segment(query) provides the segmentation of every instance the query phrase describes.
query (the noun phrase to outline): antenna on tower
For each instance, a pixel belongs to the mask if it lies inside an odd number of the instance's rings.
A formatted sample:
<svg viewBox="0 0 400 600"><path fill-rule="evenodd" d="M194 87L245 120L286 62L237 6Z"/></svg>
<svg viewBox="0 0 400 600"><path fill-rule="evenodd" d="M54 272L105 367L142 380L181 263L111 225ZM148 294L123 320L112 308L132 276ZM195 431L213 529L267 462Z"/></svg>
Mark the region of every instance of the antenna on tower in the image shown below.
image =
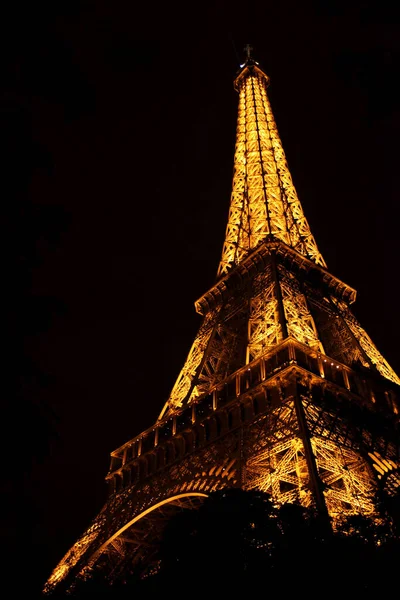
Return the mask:
<svg viewBox="0 0 400 600"><path fill-rule="evenodd" d="M247 44L246 45L244 49L244 50L246 53L246 60L248 61L252 59L251 53L254 48L251 45Z"/></svg>
<svg viewBox="0 0 400 600"><path fill-rule="evenodd" d="M245 59L243 63L239 67L242 68L247 65L258 64L254 59L252 55L252 51L255 49L249 44L247 44L244 48L245 55Z"/></svg>

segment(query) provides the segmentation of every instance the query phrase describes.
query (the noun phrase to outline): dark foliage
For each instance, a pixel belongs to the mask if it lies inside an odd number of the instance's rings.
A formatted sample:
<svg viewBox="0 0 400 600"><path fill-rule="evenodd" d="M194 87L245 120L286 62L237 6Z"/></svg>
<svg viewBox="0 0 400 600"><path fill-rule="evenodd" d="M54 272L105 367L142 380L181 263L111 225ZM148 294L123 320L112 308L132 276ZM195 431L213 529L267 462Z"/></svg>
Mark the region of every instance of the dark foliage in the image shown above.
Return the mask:
<svg viewBox="0 0 400 600"><path fill-rule="evenodd" d="M72 596L78 600L89 598L133 598L138 595L154 596L170 590L200 598L221 595L235 597L241 593L251 597L261 592L266 596L280 593L287 597L293 593L315 599L327 594L348 598L361 594L368 597L390 593L396 584L396 568L400 555L400 543L398 532L399 496L383 499L381 506L383 517L380 521L372 521L362 516L352 516L343 520L335 534L327 534L325 524L314 511L295 504L286 504L279 508L273 505L267 494L232 489L212 493L198 510L184 510L170 520L165 530L159 552L159 571L144 579L134 575L127 581L108 586L99 578L81 585Z"/></svg>

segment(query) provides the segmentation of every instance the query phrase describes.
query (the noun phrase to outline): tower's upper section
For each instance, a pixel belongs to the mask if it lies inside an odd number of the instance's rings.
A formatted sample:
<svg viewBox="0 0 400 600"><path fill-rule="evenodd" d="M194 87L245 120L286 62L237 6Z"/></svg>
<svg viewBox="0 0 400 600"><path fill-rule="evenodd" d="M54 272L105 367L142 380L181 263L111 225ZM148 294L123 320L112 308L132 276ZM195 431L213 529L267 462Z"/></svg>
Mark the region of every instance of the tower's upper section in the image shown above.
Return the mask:
<svg viewBox="0 0 400 600"><path fill-rule="evenodd" d="M317 264L326 267L324 260L319 251L304 214L294 186L271 108L267 93L269 79L250 55L250 47L247 46L247 57L234 82L234 86L239 94L239 100L233 182L228 222L221 260L218 271L218 276L223 276L266 238L271 237L282 241Z"/></svg>

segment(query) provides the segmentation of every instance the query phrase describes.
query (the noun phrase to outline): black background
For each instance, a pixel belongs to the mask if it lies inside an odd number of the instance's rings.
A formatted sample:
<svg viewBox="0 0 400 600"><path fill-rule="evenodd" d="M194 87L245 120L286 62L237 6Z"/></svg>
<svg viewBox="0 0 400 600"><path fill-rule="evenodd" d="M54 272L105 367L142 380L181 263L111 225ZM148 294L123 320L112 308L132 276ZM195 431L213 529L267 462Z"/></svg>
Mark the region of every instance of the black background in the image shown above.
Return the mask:
<svg viewBox="0 0 400 600"><path fill-rule="evenodd" d="M355 314L393 368L400 373L398 293L399 161L399 13L383 2L241 2L145 3L101 1L40 3L30 7L16 4L1 24L1 103L2 187L1 216L4 308L3 415L2 535L7 552L9 574L18 573L17 583L39 589L59 560L100 509L106 497L104 478L109 467L109 453L155 421L183 364L200 322L192 303L214 283L223 243L230 199L238 96L231 85L246 43L254 46L254 55L271 78L270 99L297 191L314 235L331 272L359 291Z"/></svg>

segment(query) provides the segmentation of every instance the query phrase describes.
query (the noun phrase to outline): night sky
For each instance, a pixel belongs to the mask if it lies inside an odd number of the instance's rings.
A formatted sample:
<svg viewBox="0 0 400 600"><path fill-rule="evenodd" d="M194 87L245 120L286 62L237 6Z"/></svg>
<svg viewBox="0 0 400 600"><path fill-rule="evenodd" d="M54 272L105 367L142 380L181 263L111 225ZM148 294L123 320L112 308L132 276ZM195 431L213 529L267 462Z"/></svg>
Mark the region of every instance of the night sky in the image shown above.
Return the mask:
<svg viewBox="0 0 400 600"><path fill-rule="evenodd" d="M33 587L42 585L58 561L87 526L106 500L105 478L110 452L155 422L183 364L200 322L193 304L214 282L223 244L231 190L237 107L237 96L232 83L246 43L253 45L255 58L271 78L270 99L298 195L318 245L332 273L357 290L356 316L394 369L400 373L398 290L399 164L400 102L399 93L400 15L380 2L261 2L137 3L126 0L80 2L69 0L15 8L1 24L1 106L2 188L1 213L4 317L3 432L2 531L11 569L25 569Z"/></svg>

